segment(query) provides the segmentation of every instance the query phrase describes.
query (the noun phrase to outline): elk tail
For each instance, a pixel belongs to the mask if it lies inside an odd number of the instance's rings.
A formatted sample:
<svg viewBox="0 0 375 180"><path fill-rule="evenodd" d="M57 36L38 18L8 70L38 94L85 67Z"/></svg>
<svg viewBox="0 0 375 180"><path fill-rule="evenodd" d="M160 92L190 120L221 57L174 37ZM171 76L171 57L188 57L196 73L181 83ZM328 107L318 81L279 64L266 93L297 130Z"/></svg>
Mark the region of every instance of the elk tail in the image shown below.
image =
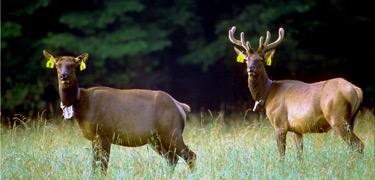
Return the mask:
<svg viewBox="0 0 375 180"><path fill-rule="evenodd" d="M181 107L182 107L185 112L191 112L191 109L189 105L188 104L179 102L176 100Z"/></svg>
<svg viewBox="0 0 375 180"><path fill-rule="evenodd" d="M184 103L182 103L178 101L171 96L170 96L172 100L173 100L181 115L184 121L184 124L186 124L186 121L187 117L186 112L190 112L191 108L190 110L190 106Z"/></svg>

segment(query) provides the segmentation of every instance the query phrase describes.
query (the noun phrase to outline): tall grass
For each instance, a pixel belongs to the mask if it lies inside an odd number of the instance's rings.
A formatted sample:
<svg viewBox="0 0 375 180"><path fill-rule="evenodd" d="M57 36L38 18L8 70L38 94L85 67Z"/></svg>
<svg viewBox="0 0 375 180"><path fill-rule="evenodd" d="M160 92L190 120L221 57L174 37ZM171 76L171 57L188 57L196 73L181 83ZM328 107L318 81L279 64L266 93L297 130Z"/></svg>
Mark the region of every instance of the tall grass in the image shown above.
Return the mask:
<svg viewBox="0 0 375 180"><path fill-rule="evenodd" d="M296 156L296 150L291 132L287 137L287 153L283 163L279 162L274 130L266 118L257 123L251 123L242 117L228 119L224 119L235 123L225 124L221 115L206 113L201 114L191 117L183 134L185 142L197 155L197 167L194 172L190 172L186 163L181 158L173 173L166 162L149 147L128 148L120 146L112 146L109 168L106 177L101 176L99 172L93 172L91 165L92 160L91 143L80 135L77 126L69 121L64 121L48 123L42 118L25 123L12 129L2 127L1 140L1 179L152 179L375 179L375 116L371 113L366 113L357 122L354 131L364 143L366 147L363 154L352 152L350 147L333 130L323 134L304 134L304 145L303 160L299 161Z"/></svg>

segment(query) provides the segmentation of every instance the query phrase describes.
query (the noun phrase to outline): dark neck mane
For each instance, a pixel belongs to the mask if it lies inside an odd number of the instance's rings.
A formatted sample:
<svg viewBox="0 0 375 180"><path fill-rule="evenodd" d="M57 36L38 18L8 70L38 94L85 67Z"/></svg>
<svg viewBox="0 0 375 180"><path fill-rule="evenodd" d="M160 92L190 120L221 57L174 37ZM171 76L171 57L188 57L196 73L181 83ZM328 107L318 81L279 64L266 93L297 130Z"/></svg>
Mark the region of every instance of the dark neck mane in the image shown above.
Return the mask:
<svg viewBox="0 0 375 180"><path fill-rule="evenodd" d="M79 91L78 84L76 79L74 79L70 87L64 89L60 81L59 82L59 91L61 102L62 102L64 106L69 106L74 104L75 103L74 101L78 99L78 95Z"/></svg>
<svg viewBox="0 0 375 180"><path fill-rule="evenodd" d="M266 89L267 85L269 79L264 67L260 73L255 75L251 77L250 75L248 78L248 86L250 90L252 97L255 101L257 101L261 100Z"/></svg>

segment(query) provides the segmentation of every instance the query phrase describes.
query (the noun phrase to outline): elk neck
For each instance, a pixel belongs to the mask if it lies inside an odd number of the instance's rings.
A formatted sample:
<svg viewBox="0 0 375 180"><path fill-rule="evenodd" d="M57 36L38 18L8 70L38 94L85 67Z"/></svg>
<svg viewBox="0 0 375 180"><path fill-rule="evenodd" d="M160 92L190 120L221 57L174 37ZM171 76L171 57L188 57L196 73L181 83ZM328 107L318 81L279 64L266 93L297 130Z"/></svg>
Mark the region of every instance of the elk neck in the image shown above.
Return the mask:
<svg viewBox="0 0 375 180"><path fill-rule="evenodd" d="M270 86L268 90L266 90L267 88L267 84L272 81L269 79L264 67L260 73L253 76L249 76L248 79L248 86L252 96L252 98L256 101L262 100L260 99L266 100L267 92L265 91L268 91L269 93Z"/></svg>
<svg viewBox="0 0 375 180"><path fill-rule="evenodd" d="M61 101L64 106L70 106L76 103L77 103L79 97L80 91L78 85L77 79L75 77L72 83L71 81L71 85L68 87L63 87L62 83L59 80L59 93Z"/></svg>

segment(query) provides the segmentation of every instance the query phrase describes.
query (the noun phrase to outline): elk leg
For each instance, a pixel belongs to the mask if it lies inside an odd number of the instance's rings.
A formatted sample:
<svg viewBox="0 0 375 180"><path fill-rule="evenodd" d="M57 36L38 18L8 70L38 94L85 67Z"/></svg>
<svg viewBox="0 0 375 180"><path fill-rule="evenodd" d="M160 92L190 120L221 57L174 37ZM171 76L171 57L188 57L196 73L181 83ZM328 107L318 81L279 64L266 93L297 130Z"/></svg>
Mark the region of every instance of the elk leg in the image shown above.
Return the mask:
<svg viewBox="0 0 375 180"><path fill-rule="evenodd" d="M184 142L182 137L182 133L179 131L177 132L176 130L174 137L173 135L171 136L169 135L165 137L162 137L162 144L165 149L167 149L168 153L176 154L184 159L188 165L190 170L194 170L195 166L196 158L196 154L187 147Z"/></svg>
<svg viewBox="0 0 375 180"><path fill-rule="evenodd" d="M279 159L282 160L284 159L286 146L286 136L287 132L279 129L276 129L277 146L278 146L279 151L280 155Z"/></svg>
<svg viewBox="0 0 375 180"><path fill-rule="evenodd" d="M194 170L195 169L196 161L196 154L188 148L182 140L181 138L181 141L177 143L179 143L180 144L176 146L177 148L177 154L185 160L188 165L190 170Z"/></svg>
<svg viewBox="0 0 375 180"><path fill-rule="evenodd" d="M299 133L294 132L294 137L297 153L297 157L300 161L301 159L301 158L303 150L303 138L302 140L303 135Z"/></svg>
<svg viewBox="0 0 375 180"><path fill-rule="evenodd" d="M95 172L96 166L96 164L99 160L101 172L105 174L106 174L107 169L110 155L111 144L107 139L103 138L99 138L92 141L93 159L93 169Z"/></svg>
<svg viewBox="0 0 375 180"><path fill-rule="evenodd" d="M364 146L363 142L359 139L353 131L353 127L348 124L350 123L336 123L330 126L340 135L342 139L350 145L351 145L352 149L353 150L357 149L359 153L363 153Z"/></svg>
<svg viewBox="0 0 375 180"><path fill-rule="evenodd" d="M170 167L171 167L173 171L175 167L178 162L178 157L175 153L169 152L163 147L160 141L160 139L156 138L155 138L156 140L151 141L150 144L153 150L155 151L165 159Z"/></svg>
<svg viewBox="0 0 375 180"><path fill-rule="evenodd" d="M362 141L358 138L354 132L352 132L351 135L350 139L350 143L352 147L353 151L354 149L358 149L356 150L360 153L363 153L364 147L364 145Z"/></svg>

